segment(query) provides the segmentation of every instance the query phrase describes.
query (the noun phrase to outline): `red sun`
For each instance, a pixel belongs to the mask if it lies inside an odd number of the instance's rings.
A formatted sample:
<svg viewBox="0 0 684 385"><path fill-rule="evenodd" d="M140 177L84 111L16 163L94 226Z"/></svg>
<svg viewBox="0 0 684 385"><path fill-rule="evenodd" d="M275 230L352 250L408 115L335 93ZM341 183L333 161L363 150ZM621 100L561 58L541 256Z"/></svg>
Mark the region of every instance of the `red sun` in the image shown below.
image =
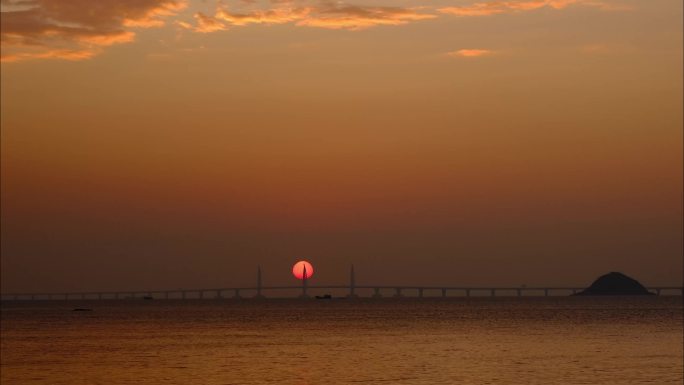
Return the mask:
<svg viewBox="0 0 684 385"><path fill-rule="evenodd" d="M307 261L299 261L294 264L292 271L293 275L298 279L303 280L305 272L306 270L306 277L307 279L311 278L314 272L313 266Z"/></svg>

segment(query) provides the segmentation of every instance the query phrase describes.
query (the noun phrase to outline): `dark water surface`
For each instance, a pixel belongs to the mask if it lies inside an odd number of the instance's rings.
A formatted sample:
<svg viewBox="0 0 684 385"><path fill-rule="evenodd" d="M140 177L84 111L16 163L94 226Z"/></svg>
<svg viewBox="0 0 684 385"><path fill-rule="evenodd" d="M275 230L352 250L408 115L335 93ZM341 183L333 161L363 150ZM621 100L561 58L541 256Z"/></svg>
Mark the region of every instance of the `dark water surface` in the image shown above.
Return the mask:
<svg viewBox="0 0 684 385"><path fill-rule="evenodd" d="M376 300L288 300L92 301L3 303L0 371L1 384L357 384L683 384L683 316L682 297L606 298L551 297L547 298L480 298ZM93 307L93 312L72 312L73 307Z"/></svg>

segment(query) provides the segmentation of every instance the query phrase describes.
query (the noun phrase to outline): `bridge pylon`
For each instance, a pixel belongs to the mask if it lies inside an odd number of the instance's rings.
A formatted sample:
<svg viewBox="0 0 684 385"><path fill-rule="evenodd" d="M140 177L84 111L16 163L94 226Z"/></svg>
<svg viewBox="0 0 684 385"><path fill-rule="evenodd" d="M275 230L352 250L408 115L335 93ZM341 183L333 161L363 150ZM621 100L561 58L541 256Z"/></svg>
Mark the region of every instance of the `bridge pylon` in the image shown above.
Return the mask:
<svg viewBox="0 0 684 385"><path fill-rule="evenodd" d="M350 271L350 282L348 298L358 298L358 296L355 292L356 285L355 280L355 273L354 266L352 263Z"/></svg>
<svg viewBox="0 0 684 385"><path fill-rule="evenodd" d="M266 297L262 294L262 273L261 268L262 267L258 266L257 271L257 282L256 295L253 297L259 299Z"/></svg>

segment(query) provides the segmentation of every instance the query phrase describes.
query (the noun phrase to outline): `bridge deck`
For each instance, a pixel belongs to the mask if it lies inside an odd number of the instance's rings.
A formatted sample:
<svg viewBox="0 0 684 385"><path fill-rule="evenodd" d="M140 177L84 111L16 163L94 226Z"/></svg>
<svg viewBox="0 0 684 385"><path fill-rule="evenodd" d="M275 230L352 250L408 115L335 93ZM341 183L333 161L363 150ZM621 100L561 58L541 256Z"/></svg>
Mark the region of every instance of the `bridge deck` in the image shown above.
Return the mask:
<svg viewBox="0 0 684 385"><path fill-rule="evenodd" d="M226 293L236 296L246 293L256 294L261 297L263 291L284 291L303 290L302 286L246 286L242 287L233 287L194 289L151 290L125 291L98 291L76 292L46 293L1 293L2 300L35 300L84 299L117 299L136 298L148 296L158 299L168 298L175 294L185 298L190 294L194 294L200 298L223 298ZM350 294L355 295L355 290L374 290L374 297L381 297L381 291L392 290L395 296L402 296L407 292L413 293L422 298L426 292L440 292L442 297L446 297L448 292L459 292L469 297L471 293L486 292L493 296L504 293L515 292L517 296L522 296L524 291L529 296L530 292L542 293L546 297L552 292L575 293L585 289L581 287L570 287L558 286L518 287L500 286L488 287L466 286L445 286L361 285L307 285L304 293L308 290L349 290ZM678 286L654 286L646 288L655 294L669 293L682 296L683 288Z"/></svg>

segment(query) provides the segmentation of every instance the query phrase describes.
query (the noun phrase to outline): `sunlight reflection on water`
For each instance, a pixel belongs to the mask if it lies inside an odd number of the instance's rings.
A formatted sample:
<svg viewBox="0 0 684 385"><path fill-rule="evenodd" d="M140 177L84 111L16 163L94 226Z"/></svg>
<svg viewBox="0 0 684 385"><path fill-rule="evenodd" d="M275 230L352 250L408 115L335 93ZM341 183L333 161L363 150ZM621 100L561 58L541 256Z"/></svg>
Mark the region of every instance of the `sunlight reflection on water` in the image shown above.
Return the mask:
<svg viewBox="0 0 684 385"><path fill-rule="evenodd" d="M614 298L574 298L505 298L370 300L309 301L288 300L244 301L109 301L2 304L2 384L116 384L135 383L158 384L258 384L279 383L300 385L360 383L373 384L502 384L541 383L632 384L641 383L682 384L682 297ZM74 305L92 307L94 312L70 312Z"/></svg>

